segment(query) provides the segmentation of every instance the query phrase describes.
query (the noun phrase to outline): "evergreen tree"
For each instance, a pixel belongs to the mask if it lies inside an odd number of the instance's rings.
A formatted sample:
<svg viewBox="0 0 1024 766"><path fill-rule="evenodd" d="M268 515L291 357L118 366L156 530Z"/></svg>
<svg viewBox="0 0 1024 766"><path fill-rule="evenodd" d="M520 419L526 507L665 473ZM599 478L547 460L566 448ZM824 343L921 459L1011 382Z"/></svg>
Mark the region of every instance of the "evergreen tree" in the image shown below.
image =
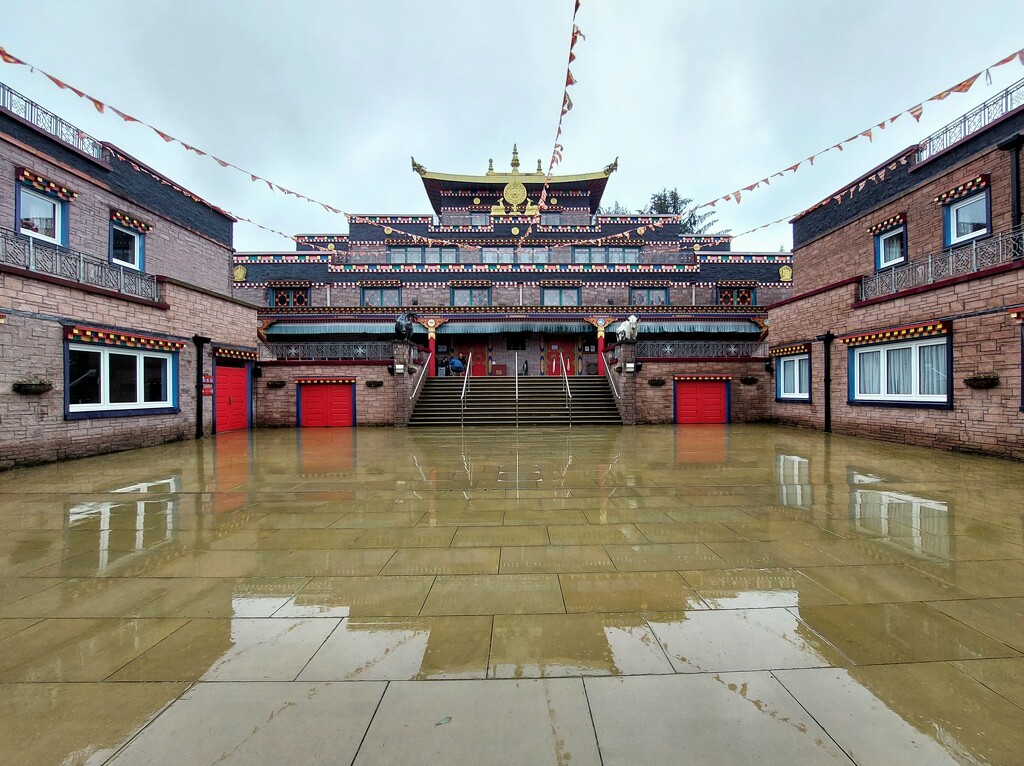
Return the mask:
<svg viewBox="0 0 1024 766"><path fill-rule="evenodd" d="M634 215L633 211L622 205L616 200L610 207L605 205L599 206L597 213L603 215Z"/></svg>
<svg viewBox="0 0 1024 766"><path fill-rule="evenodd" d="M710 231L717 223L714 217L714 211L710 209L706 212L699 212L693 207L694 199L680 196L677 188L669 189L667 187L651 195L648 205L637 212L644 214L668 214L681 215L681 233L695 235L705 235L720 236L728 233L729 229L718 231Z"/></svg>

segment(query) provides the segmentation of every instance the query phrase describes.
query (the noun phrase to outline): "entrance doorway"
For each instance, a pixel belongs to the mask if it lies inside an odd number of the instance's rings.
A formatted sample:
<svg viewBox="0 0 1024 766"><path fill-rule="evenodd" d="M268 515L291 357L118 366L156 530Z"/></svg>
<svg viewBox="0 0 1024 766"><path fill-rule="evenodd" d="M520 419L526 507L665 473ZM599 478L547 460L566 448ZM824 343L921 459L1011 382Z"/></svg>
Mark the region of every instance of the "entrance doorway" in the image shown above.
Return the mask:
<svg viewBox="0 0 1024 766"><path fill-rule="evenodd" d="M546 352L546 376L561 376L563 372L562 365L564 358L565 374L572 377L575 373L575 341L571 339L552 339L548 344Z"/></svg>

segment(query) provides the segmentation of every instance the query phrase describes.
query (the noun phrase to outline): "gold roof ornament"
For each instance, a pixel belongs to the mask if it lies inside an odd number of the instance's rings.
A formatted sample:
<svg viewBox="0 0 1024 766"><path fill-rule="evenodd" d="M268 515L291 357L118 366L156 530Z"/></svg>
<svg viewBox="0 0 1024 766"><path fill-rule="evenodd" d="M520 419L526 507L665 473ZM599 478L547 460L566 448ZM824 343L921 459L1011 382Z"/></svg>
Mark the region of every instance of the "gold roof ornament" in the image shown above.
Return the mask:
<svg viewBox="0 0 1024 766"><path fill-rule="evenodd" d="M616 171L618 166L618 157L616 157L615 160L604 168L604 174L607 176Z"/></svg>
<svg viewBox="0 0 1024 766"><path fill-rule="evenodd" d="M415 161L414 157L411 158L412 169L420 175L422 176L426 174L426 168L420 164Z"/></svg>
<svg viewBox="0 0 1024 766"><path fill-rule="evenodd" d="M518 174L519 170L520 162L518 156L517 145L514 143L513 148L511 163L512 174Z"/></svg>

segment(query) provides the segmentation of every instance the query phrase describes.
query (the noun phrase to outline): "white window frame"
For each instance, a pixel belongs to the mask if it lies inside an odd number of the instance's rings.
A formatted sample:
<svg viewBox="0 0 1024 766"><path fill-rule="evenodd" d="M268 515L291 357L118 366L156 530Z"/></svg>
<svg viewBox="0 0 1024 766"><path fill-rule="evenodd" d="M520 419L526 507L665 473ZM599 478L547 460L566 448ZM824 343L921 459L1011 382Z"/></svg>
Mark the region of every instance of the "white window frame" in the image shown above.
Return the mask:
<svg viewBox="0 0 1024 766"><path fill-rule="evenodd" d="M948 233L948 246L953 246L988 234L990 227L988 208L988 189L983 190L962 200L951 203L948 207L947 219ZM986 225L984 229L972 232L961 236L957 236L957 213L962 209L977 202L980 201L985 212Z"/></svg>
<svg viewBox="0 0 1024 766"><path fill-rule="evenodd" d="M76 351L100 354L100 401L95 403L72 404L68 401L68 410L70 414L165 409L176 407L175 353L171 353L125 348L117 346L103 346L92 344L82 344L70 343L68 347L69 359L71 353ZM110 357L113 354L136 357L136 401L123 403L110 401ZM144 362L145 358L155 358L165 361L165 383L166 397L162 402L144 402Z"/></svg>
<svg viewBox="0 0 1024 766"><path fill-rule="evenodd" d="M142 270L143 239L144 235L137 231L116 224L112 224L111 233L111 263L127 267L138 271ZM132 237L135 245L134 249L135 257L134 263L122 260L116 257L113 245L113 239L115 230Z"/></svg>
<svg viewBox="0 0 1024 766"><path fill-rule="evenodd" d="M851 397L852 402L880 403L897 403L948 404L950 400L951 384L947 373L951 351L947 335L918 340L860 346L852 350L850 375L852 376ZM920 394L920 349L933 346L941 346L945 348L945 369L942 374L946 379L946 391L941 394ZM911 392L906 394L887 393L889 352L908 348L913 349L913 361L911 365ZM879 368L878 394L861 393L861 360L862 355L880 351Z"/></svg>
<svg viewBox="0 0 1024 766"><path fill-rule="evenodd" d="M810 357L808 353L778 357L776 361L776 372L778 384L777 391L777 398L787 400L810 401ZM794 366L794 374L795 390L787 391L785 387L785 368L790 365ZM801 386L800 365L801 360L807 363L807 371L806 390Z"/></svg>
<svg viewBox="0 0 1024 766"><path fill-rule="evenodd" d="M19 198L18 203L19 215L18 230L21 234L60 246L64 246L63 238L64 228L64 204L62 200L36 191L23 184L18 184L17 191L18 195L28 195L54 207L54 217L56 238L52 238L41 233L28 229L22 228L21 220L23 211L23 200Z"/></svg>
<svg viewBox="0 0 1024 766"><path fill-rule="evenodd" d="M877 268L881 269L904 263L907 259L907 255L905 251L905 226L897 227L876 235L876 260ZM900 243L900 255L897 259L885 260L885 241L895 237Z"/></svg>

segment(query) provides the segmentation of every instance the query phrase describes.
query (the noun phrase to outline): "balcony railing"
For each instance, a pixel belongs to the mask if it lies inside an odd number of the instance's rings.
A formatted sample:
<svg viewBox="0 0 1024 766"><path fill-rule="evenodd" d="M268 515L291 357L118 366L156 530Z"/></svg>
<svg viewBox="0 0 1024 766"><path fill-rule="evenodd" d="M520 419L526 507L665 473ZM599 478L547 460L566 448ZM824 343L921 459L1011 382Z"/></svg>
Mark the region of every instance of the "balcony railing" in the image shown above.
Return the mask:
<svg viewBox="0 0 1024 766"><path fill-rule="evenodd" d="M930 254L901 265L891 267L862 279L861 286L861 300L866 300L934 283L946 279L970 274L1024 258L1024 230L1017 229L940 253Z"/></svg>
<svg viewBox="0 0 1024 766"><path fill-rule="evenodd" d="M959 118L923 141L918 148L917 162L921 162L935 155L985 127L1014 109L1024 105L1024 78L994 97Z"/></svg>
<svg viewBox="0 0 1024 766"><path fill-rule="evenodd" d="M390 360L394 359L394 349L392 341L377 341L357 342L345 341L343 342L283 342L261 343L259 347L259 357L261 361L345 361Z"/></svg>
<svg viewBox="0 0 1024 766"><path fill-rule="evenodd" d="M12 113L61 141L98 160L103 160L103 145L96 139L0 82L0 107Z"/></svg>
<svg viewBox="0 0 1024 766"><path fill-rule="evenodd" d="M641 359L674 358L746 358L767 356L767 347L763 342L753 341L638 341L636 348L635 357Z"/></svg>
<svg viewBox="0 0 1024 766"><path fill-rule="evenodd" d="M113 265L106 261L68 248L59 247L7 229L0 229L0 264L15 267L33 272L155 301L159 300L159 286L155 277L132 269Z"/></svg>

